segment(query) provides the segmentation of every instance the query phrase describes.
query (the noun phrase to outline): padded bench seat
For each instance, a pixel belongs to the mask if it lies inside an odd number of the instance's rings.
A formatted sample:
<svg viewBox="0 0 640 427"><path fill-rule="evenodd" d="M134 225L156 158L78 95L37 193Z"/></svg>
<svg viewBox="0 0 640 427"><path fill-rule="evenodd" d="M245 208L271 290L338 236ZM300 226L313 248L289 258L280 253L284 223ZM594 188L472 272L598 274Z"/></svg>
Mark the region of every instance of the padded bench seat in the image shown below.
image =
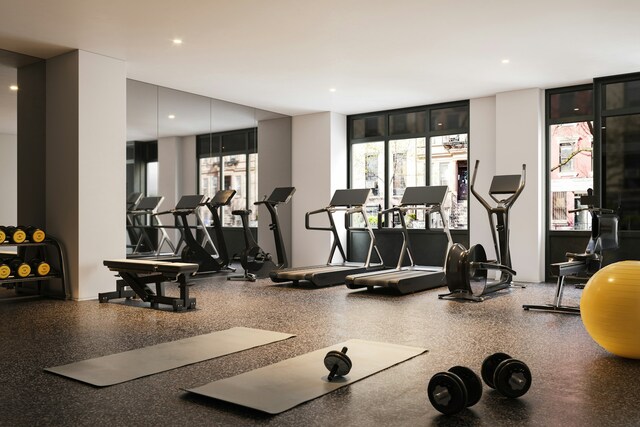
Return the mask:
<svg viewBox="0 0 640 427"><path fill-rule="evenodd" d="M176 263L153 260L136 260L120 259L118 260L104 260L103 263L109 270L117 272L121 279L116 282L116 290L112 292L100 293L98 297L101 303L105 303L112 299L139 297L142 301L149 302L152 308L159 308L159 304L171 305L175 311L196 308L196 299L189 297L189 285L186 281L186 277L193 275L198 271L199 265L194 263ZM177 282L180 290L180 297L171 297L164 294L164 282ZM155 283L155 291L147 285Z"/></svg>

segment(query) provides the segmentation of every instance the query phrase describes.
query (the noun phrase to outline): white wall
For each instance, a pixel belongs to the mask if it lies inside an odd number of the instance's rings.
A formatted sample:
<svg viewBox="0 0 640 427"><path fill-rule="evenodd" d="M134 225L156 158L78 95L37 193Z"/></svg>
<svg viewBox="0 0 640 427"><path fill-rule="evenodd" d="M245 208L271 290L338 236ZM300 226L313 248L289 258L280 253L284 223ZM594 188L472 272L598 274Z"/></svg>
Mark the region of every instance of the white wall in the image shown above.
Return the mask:
<svg viewBox="0 0 640 427"><path fill-rule="evenodd" d="M545 244L544 227L544 94L541 89L528 89L517 91L501 93L491 97L472 99L470 103L470 174L472 174L476 159L480 160L479 171L475 187L478 192L494 205L487 194L493 175L520 175L523 162L527 165L527 179L525 189L510 211L510 244L512 264L517 273L516 281L544 281ZM496 258L486 210L470 195L471 202L470 213L470 244L482 244L487 252L488 259Z"/></svg>
<svg viewBox="0 0 640 427"><path fill-rule="evenodd" d="M126 198L125 173L126 107L126 67L123 61L83 51L76 51L47 60L47 132L46 193L47 231L61 240L67 252L70 288L74 299L96 299L99 292L113 290L115 285L113 275L101 264L104 259L125 257L125 235L114 231L125 229L125 207L122 201Z"/></svg>
<svg viewBox="0 0 640 427"><path fill-rule="evenodd" d="M181 138L181 162L182 160L181 169L181 183L179 196L186 195L197 194L197 190L198 186L197 181L196 136L186 136Z"/></svg>
<svg viewBox="0 0 640 427"><path fill-rule="evenodd" d="M292 208L292 266L324 264L327 260L331 242L330 232L305 230L305 213L309 211L319 209L327 206L334 191L340 188L346 188L346 117L336 113L324 112L294 117L292 123L292 183L297 189ZM317 215L312 218L312 225L326 226L328 222Z"/></svg>
<svg viewBox="0 0 640 427"><path fill-rule="evenodd" d="M258 200L265 195L269 196L275 187L287 187L292 186L292 144L291 117L260 121L258 121ZM276 251L273 233L269 228L270 217L266 208L261 206L259 210L258 241L261 248L272 255L275 263L276 260ZM292 205L293 201L301 194L297 190L289 204L278 206L278 215L285 248L289 262L292 257L291 235Z"/></svg>
<svg viewBox="0 0 640 427"><path fill-rule="evenodd" d="M544 219L545 194L544 127L544 91L535 88L496 94L496 174L519 174L523 163L527 165L526 186L520 197L513 206L510 213L510 231L512 263L517 273L517 281L544 281L545 246Z"/></svg>
<svg viewBox="0 0 640 427"><path fill-rule="evenodd" d="M478 172L474 188L481 194L487 194L492 178L495 174L496 160L496 97L485 97L470 100L470 126L469 181L470 185L476 161L480 161ZM493 258L493 242L487 214L485 208L469 193L470 208L469 213L469 220L470 244L482 244L488 253L488 257Z"/></svg>
<svg viewBox="0 0 640 427"><path fill-rule="evenodd" d="M177 137L166 137L158 139L158 195L165 197L159 209L161 211L165 211L173 209L181 196L183 171L182 170L182 151L181 138ZM167 234L174 244L177 244L179 237L179 231L174 229L167 229ZM169 214L167 215L162 215L160 219L164 225L172 225L174 221L173 215ZM196 166L193 163L192 168Z"/></svg>
<svg viewBox="0 0 640 427"><path fill-rule="evenodd" d="M0 225L17 225L17 196L18 164L17 135L4 134L0 134L0 159L2 159L2 166L0 169L0 194L2 198L2 203L0 203Z"/></svg>

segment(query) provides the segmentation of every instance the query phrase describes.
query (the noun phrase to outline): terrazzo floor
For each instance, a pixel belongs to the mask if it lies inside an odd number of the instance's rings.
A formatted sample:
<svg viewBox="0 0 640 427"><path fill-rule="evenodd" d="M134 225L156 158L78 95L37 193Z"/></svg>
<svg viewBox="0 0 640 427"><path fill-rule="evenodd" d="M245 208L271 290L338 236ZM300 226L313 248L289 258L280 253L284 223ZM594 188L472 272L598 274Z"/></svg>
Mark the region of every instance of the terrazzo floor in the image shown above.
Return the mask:
<svg viewBox="0 0 640 427"><path fill-rule="evenodd" d="M551 284L533 284L524 289L502 291L481 304L438 300L439 289L400 297L378 290L371 292L350 290L343 286L319 289L273 283L265 279L254 283L229 281L220 275L197 280L191 291L198 301L198 310L179 313L136 307L137 301L100 304L96 301L27 300L0 304L0 426L66 425L70 426L259 425L288 426L640 426L640 362L612 356L593 342L586 332L579 316L524 311L521 304L550 302L555 287ZM230 404L188 394L181 390L238 374L353 338L429 348L429 352L274 417ZM45 367L55 366L234 327L243 326L296 334L295 338L104 388L97 388L43 371ZM466 365L479 373L484 357L500 350L526 362L534 375L530 392L518 400L508 400L486 386L479 404L454 416L442 416L431 407L426 396L426 385L432 375L456 365ZM568 285L564 302L577 304L581 292Z"/></svg>

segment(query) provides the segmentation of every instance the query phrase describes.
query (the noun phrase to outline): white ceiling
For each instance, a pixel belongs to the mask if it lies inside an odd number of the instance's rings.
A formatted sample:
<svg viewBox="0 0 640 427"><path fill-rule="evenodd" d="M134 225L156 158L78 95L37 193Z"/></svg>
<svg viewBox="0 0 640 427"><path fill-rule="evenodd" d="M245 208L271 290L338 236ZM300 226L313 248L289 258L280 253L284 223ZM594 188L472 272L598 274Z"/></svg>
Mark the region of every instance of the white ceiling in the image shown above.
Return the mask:
<svg viewBox="0 0 640 427"><path fill-rule="evenodd" d="M640 71L640 1L630 0L541 0L533 1L503 0L395 0L187 0L177 1L155 0L0 0L0 48L48 58L76 48L126 60L128 78L291 115L322 111L333 111L347 114L479 97L516 89L536 87L546 88L590 81L593 77ZM174 46L171 41L175 36L184 39L182 46ZM505 58L511 59L509 64L500 63Z"/></svg>

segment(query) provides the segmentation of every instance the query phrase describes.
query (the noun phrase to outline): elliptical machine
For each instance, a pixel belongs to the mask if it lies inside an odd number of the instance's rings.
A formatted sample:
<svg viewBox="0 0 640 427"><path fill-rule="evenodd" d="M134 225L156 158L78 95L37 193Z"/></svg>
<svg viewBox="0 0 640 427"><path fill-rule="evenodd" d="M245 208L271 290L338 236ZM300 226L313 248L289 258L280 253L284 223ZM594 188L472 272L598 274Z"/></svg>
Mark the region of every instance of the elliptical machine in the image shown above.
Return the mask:
<svg viewBox="0 0 640 427"><path fill-rule="evenodd" d="M236 210L232 211L233 215L240 216L244 230L245 248L241 254L240 261L245 273L241 275L228 276L227 280L234 280L255 281L256 279L269 277L270 272L288 267L288 261L280 227L277 209L278 204L287 204L295 192L295 187L279 187L274 189L270 196L261 201L255 202L254 206L264 205L270 213L271 219L269 229L273 231L277 255L277 264L273 262L271 254L264 251L258 244L254 238L249 227L248 217L252 210Z"/></svg>
<svg viewBox="0 0 640 427"><path fill-rule="evenodd" d="M509 210L525 188L526 174L526 164L522 165L521 175L502 175L494 176L489 190L489 196L498 204L494 208L474 190L479 160L476 161L470 188L471 192L487 211L497 259L488 261L486 253L481 244L472 245L468 251L463 245L456 243L450 248L445 263L445 274L449 293L439 295L439 299L464 299L479 302L484 300L483 296L511 286L512 278L517 274L512 268L509 245ZM488 270L500 270L500 278L496 280L488 278ZM495 195L507 196L499 200ZM492 215L496 215L496 223Z"/></svg>

